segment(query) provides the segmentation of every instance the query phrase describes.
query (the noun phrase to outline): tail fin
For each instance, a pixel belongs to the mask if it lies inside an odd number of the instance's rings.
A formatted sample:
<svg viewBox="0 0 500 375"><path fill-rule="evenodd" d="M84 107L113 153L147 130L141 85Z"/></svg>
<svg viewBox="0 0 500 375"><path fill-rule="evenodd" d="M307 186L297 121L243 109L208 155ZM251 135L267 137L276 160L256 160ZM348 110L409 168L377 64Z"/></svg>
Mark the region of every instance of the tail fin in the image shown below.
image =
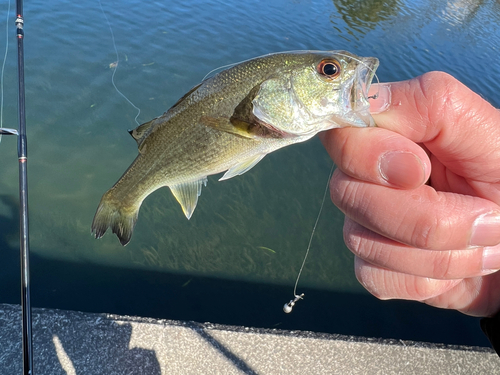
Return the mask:
<svg viewBox="0 0 500 375"><path fill-rule="evenodd" d="M138 214L139 208L141 206L134 207L125 207L109 197L110 193L109 191L103 195L93 220L91 231L95 236L95 238L101 238L110 226L114 234L116 234L121 244L124 246L128 244L131 238Z"/></svg>

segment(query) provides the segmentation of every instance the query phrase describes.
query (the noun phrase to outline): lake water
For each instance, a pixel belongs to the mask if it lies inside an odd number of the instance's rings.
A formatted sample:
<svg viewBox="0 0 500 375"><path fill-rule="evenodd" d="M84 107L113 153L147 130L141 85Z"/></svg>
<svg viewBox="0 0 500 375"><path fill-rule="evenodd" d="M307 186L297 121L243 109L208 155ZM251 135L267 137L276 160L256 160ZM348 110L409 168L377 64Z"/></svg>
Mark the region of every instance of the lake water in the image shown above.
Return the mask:
<svg viewBox="0 0 500 375"><path fill-rule="evenodd" d="M118 179L135 157L138 148L126 130L135 127L136 110L113 89L111 64L117 62L109 26L97 0L25 1L25 47L30 221L32 260L32 305L37 306L251 326L309 330L354 335L472 345L489 346L474 318L412 302L378 301L358 285L353 272L352 257L342 241L343 215L327 200L298 289L307 295L289 316L282 313L282 306L292 298L293 286L308 243L332 163L318 139L272 153L245 175L221 183L211 176L192 219L188 222L168 189L161 189L147 198L142 207L131 243L123 248L111 233L96 241L90 234L90 225L101 195ZM179 1L101 0L112 28L118 52L118 67L114 78L117 86L141 111L138 120L143 123L161 114L213 68L272 52L302 49L344 49L362 56L377 56L381 63L378 74L381 81L405 80L431 70L448 71L499 108L500 46L500 1L368 0ZM19 281L17 196L18 168L15 138L4 137L0 146L1 169L0 174L0 302L19 303ZM4 80L4 127L17 127L17 81L14 9L9 17L9 51ZM6 46L4 34L7 4L0 4L0 51Z"/></svg>

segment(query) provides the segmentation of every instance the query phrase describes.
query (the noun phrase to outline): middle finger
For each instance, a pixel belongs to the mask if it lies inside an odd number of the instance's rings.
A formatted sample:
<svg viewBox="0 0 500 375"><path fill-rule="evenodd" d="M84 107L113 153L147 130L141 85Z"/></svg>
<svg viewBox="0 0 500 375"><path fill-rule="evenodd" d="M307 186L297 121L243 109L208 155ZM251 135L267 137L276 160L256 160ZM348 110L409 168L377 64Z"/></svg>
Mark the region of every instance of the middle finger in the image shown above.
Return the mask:
<svg viewBox="0 0 500 375"><path fill-rule="evenodd" d="M360 181L349 176L337 169L333 174L330 184L331 199L346 215L363 226L383 236L416 248L438 250L446 250L465 249L469 247L473 230L473 224L479 217L498 211L498 206L492 202L481 198L445 192L437 192L432 187L424 185L412 190L400 190ZM480 245L496 245L497 242L491 244L485 243Z"/></svg>
<svg viewBox="0 0 500 375"><path fill-rule="evenodd" d="M371 231L346 217L344 228L344 239L347 246L356 256L370 263L389 270L401 273L436 279L458 279L474 277L492 273L491 264L483 265L483 256L484 248L477 248L466 250L425 250L411 247L389 239ZM500 268L500 263L495 266Z"/></svg>

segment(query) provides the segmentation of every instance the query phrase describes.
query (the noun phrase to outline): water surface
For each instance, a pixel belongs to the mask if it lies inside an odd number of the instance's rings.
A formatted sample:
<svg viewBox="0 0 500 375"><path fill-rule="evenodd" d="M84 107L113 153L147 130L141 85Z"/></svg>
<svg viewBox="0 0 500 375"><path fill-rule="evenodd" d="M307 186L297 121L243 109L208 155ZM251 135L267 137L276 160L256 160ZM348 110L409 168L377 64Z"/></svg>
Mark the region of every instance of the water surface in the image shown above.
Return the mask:
<svg viewBox="0 0 500 375"><path fill-rule="evenodd" d="M381 81L404 80L434 69L452 74L499 108L499 3L495 1L403 1L325 1L290 0L256 1L176 1L102 0L102 6L111 24L118 52L118 61L114 51L111 32L97 0L25 2L27 123L29 147L29 190L32 261L32 299L35 306L269 327L487 346L476 319L412 302L382 302L369 295L355 280L351 255L342 241L343 215L327 200L298 289L307 296L291 315L284 315L280 307L292 297L293 286L306 249L332 163L317 139L272 153L245 175L222 182L211 176L191 220L187 221L168 189L159 190L144 201L131 243L123 248L113 234L96 241L90 235L90 224L101 195L119 178L137 154L136 145L126 130L135 127L136 110L116 92L111 82L112 64L118 62L114 83L141 111L138 120L143 123L161 114L213 68L272 52L302 49L345 49L362 56L377 56L381 63L378 74ZM5 137L0 145L0 225L1 302L19 303L18 259L17 174L16 140ZM4 126L17 126L17 87L15 31L11 26L9 55L5 72ZM7 11L6 4L1 4L0 15Z"/></svg>

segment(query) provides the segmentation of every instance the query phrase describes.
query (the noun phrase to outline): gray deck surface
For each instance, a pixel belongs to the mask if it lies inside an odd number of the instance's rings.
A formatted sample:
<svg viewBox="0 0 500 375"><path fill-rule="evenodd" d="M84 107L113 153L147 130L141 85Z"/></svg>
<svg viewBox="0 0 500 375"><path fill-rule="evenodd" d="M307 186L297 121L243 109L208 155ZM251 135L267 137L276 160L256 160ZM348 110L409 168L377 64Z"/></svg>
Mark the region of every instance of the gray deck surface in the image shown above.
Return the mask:
<svg viewBox="0 0 500 375"><path fill-rule="evenodd" d="M491 349L474 347L453 347L433 344L392 340L381 340L306 332L254 329L250 328L153 319L46 309L33 309L34 375L114 374L140 375L191 374L362 374L500 374L500 359ZM16 375L22 373L21 340L21 311L19 306L0 304L0 375Z"/></svg>

